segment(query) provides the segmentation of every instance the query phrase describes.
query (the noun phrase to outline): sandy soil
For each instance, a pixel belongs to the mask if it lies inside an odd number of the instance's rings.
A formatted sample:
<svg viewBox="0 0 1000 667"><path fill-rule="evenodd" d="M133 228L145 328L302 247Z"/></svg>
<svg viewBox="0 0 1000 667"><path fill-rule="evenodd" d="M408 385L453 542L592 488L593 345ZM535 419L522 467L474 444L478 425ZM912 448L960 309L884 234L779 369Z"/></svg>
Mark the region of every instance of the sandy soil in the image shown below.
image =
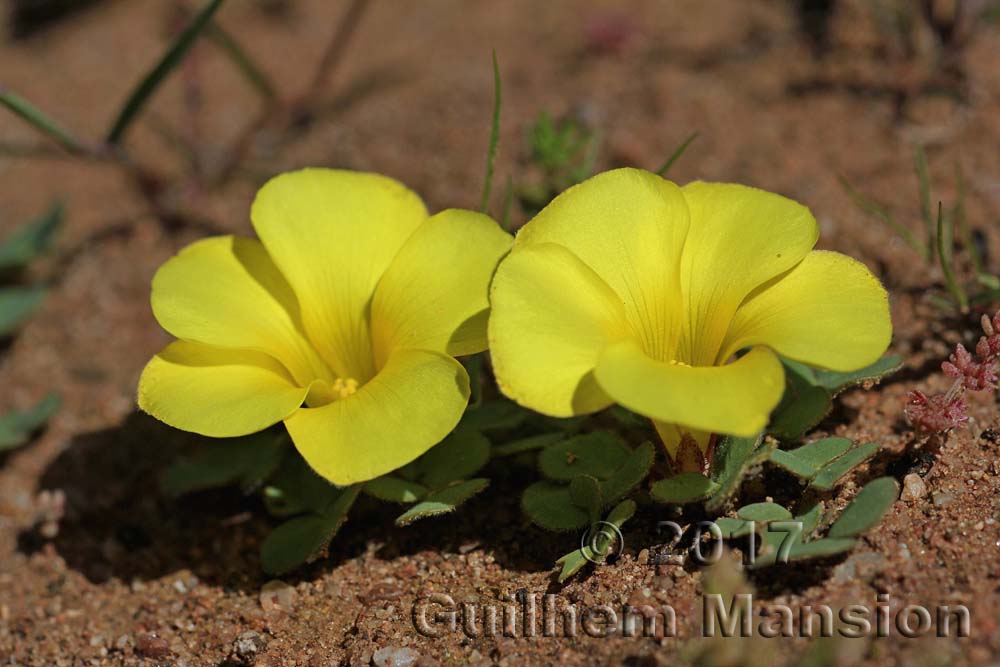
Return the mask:
<svg viewBox="0 0 1000 667"><path fill-rule="evenodd" d="M988 665L1000 662L1000 419L992 396L973 399L974 428L954 434L935 457L921 453L901 416L904 395L910 388L945 389L935 365L976 319L944 317L925 297L942 282L897 237L856 210L835 180L839 173L889 204L904 223L918 226L919 205L910 154L912 140L926 141L939 196L949 202L954 194L953 163L960 162L968 180L970 220L987 234L995 272L1000 271L1000 69L996 65L1000 31L984 28L968 43L961 60L968 77L961 95L937 85L926 57L902 60L883 50L865 2L848 2L836 16L828 58L815 61L786 2L684 1L669 2L381 2L365 17L329 92L332 110L288 142L259 141L245 170L218 193L179 187L176 196L220 230L249 234L248 205L255 188L270 174L309 164L372 170L395 176L422 194L431 208L478 205L492 96L489 50L496 47L506 88L498 183L525 173L524 132L540 111L581 114L603 134L601 166L656 166L693 129L702 135L671 173L680 183L697 178L743 182L780 192L808 204L822 225L822 246L853 254L874 269L890 288L896 332L892 350L905 356L906 369L874 390L849 392L820 431L884 443L883 450L833 496L844 504L866 480L882 474L923 476L927 495L900 503L851 557L759 573L752 578L761 604L875 604L877 594L888 594L893 614L908 604L966 604L972 616L970 639L849 639L816 647L801 639L710 642L698 639L702 570L649 562L661 541L654 528L663 511L645 507L630 525L624 555L616 562L558 586L550 563L574 546L575 536L552 536L528 525L517 507L518 473L494 467L492 488L453 517L396 531L387 508L365 507L337 538L328 557L265 590L256 550L271 524L259 503L232 490L170 501L156 491L155 476L191 441L134 412L134 388L143 363L168 340L148 310L148 280L161 261L205 231L159 225L117 168L58 159L0 156L0 232L4 233L60 196L70 212L55 258L37 269L55 284L47 303L0 357L0 409L26 407L55 387L66 403L42 438L0 459L0 663L18 665L366 665L387 657L380 649L412 649L423 664L796 664L807 651L813 664ZM0 43L0 80L86 136L99 136L131 85L156 59L172 24L169 2L118 0L84 11L29 39ZM656 602L677 610L680 638L423 637L414 627L413 604L435 591L472 603L504 601L520 590L582 605ZM324 0L298 0L285 15L267 14L258 3L228 3L220 24L244 43L287 95L306 82L340 11ZM211 162L259 111L260 101L215 48L205 43L194 53L207 111L196 129L185 114L184 76L175 76L153 101L152 115L199 138ZM129 139L134 152L171 175L182 171L176 143L165 141L146 120ZM65 491L68 507L54 538L37 531L40 489ZM0 113L0 140L18 143L35 141L31 129ZM609 54L598 50L594 31L611 24L629 36ZM762 498L790 479L772 474L743 498Z"/></svg>

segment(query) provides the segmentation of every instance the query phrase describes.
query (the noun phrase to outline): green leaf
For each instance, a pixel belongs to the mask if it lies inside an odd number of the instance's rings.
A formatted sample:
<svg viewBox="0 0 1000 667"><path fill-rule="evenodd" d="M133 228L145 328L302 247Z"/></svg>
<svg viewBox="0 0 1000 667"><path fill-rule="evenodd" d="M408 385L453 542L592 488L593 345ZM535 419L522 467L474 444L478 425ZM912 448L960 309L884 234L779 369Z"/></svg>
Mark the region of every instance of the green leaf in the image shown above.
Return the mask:
<svg viewBox="0 0 1000 667"><path fill-rule="evenodd" d="M599 520L604 504L604 500L600 484L597 479L589 475L580 475L571 480L569 486L570 498L574 505L586 511L591 522Z"/></svg>
<svg viewBox="0 0 1000 667"><path fill-rule="evenodd" d="M767 458L775 446L775 441L762 439L762 434L755 437L744 438L729 436L721 437L716 445L715 454L710 477L720 486L706 502L706 509L711 512L719 510L738 489L748 470L754 465Z"/></svg>
<svg viewBox="0 0 1000 667"><path fill-rule="evenodd" d="M637 506L635 502L631 500L625 500L617 505L606 517L606 521L615 525L619 528L627 521L634 516Z"/></svg>
<svg viewBox="0 0 1000 667"><path fill-rule="evenodd" d="M120 143L126 131L150 97L171 72L183 59L201 32L209 23L212 17L220 7L223 0L209 0L197 13L153 68L134 89L118 114L107 136L107 144L116 145Z"/></svg>
<svg viewBox="0 0 1000 667"><path fill-rule="evenodd" d="M461 421L460 427L481 431L488 431L512 429L521 425L529 415L528 411L514 403L505 399L499 399L491 401L486 401L480 407L467 410Z"/></svg>
<svg viewBox="0 0 1000 667"><path fill-rule="evenodd" d="M630 452L628 456L622 463L602 485L605 504L610 504L622 498L649 476L655 457L655 448L651 442L646 441Z"/></svg>
<svg viewBox="0 0 1000 667"><path fill-rule="evenodd" d="M239 483L245 490L249 490L273 473L288 452L285 445L288 441L285 432L265 431L243 437L205 440L195 455L189 458L178 460L165 471L161 479L161 486L168 495L175 497L197 491Z"/></svg>
<svg viewBox="0 0 1000 667"><path fill-rule="evenodd" d="M790 452L782 450L776 450L771 453L770 460L790 473L804 479L811 479L818 472L816 468L802 460Z"/></svg>
<svg viewBox="0 0 1000 667"><path fill-rule="evenodd" d="M60 144L64 149L73 154L83 154L87 152L86 147L68 130L50 118L43 112L25 99L8 90L0 88L0 106L5 107L25 121Z"/></svg>
<svg viewBox="0 0 1000 667"><path fill-rule="evenodd" d="M487 488L489 484L489 480L482 478L476 478L453 485L435 492L431 494L398 517L395 522L397 526L406 526L418 520L452 512L460 505Z"/></svg>
<svg viewBox="0 0 1000 667"><path fill-rule="evenodd" d="M340 494L340 489L313 471L297 451L291 451L283 460L280 466L264 490L265 505L270 513L277 516L288 516L304 512L322 513Z"/></svg>
<svg viewBox="0 0 1000 667"><path fill-rule="evenodd" d="M782 506L772 502L760 502L741 507L737 512L738 517L746 521L767 522L776 521L791 520L792 516L791 512Z"/></svg>
<svg viewBox="0 0 1000 667"><path fill-rule="evenodd" d="M749 523L741 519L726 517L716 518L714 523L719 529L723 539L730 539L741 536L749 532Z"/></svg>
<svg viewBox="0 0 1000 667"><path fill-rule="evenodd" d="M578 572L589 563L597 562L598 557L589 546L586 545L563 556L556 561L557 565L562 566L557 581L561 584Z"/></svg>
<svg viewBox="0 0 1000 667"><path fill-rule="evenodd" d="M816 386L812 370L799 364L782 360L785 368L786 387L779 404L772 413L767 431L775 436L787 440L796 439L821 421L832 409L832 397L826 388Z"/></svg>
<svg viewBox="0 0 1000 667"><path fill-rule="evenodd" d="M599 547L601 554L596 553L590 544L584 544L579 548L557 559L556 564L562 566L558 579L560 584L575 574L588 564L602 561L608 547L610 534L603 530L598 533ZM626 500L615 507L606 518L606 522L612 524L620 530L621 526L633 516L636 510L636 504L630 500Z"/></svg>
<svg viewBox="0 0 1000 667"><path fill-rule="evenodd" d="M808 541L809 536L815 531L819 524L824 507L823 501L817 501L805 511L795 517L795 520L802 522L802 530L801 535L802 541Z"/></svg>
<svg viewBox="0 0 1000 667"><path fill-rule="evenodd" d="M543 433L545 434L536 435L518 439L500 445L494 446L492 452L494 456L509 456L544 448L557 442L566 437L564 433Z"/></svg>
<svg viewBox="0 0 1000 667"><path fill-rule="evenodd" d="M58 409L61 404L61 398L59 394L51 393L34 406L26 411L16 411L0 416L0 451L8 450L25 444L33 432L41 428Z"/></svg>
<svg viewBox="0 0 1000 667"><path fill-rule="evenodd" d="M346 520L348 511L356 499L361 485L355 485L342 490L324 513L298 517L279 525L265 540L261 547L261 561L264 571L272 575L283 574L315 559L324 550Z"/></svg>
<svg viewBox="0 0 1000 667"><path fill-rule="evenodd" d="M822 439L805 445L794 450L776 450L771 453L770 460L786 470L804 479L812 479L824 466L844 453L852 446L851 441L845 438L834 438Z"/></svg>
<svg viewBox="0 0 1000 667"><path fill-rule="evenodd" d="M808 542L797 542L789 549L787 561L794 562L812 559L829 557L852 550L856 545L856 540L847 538L824 538ZM775 565L778 561L777 551L773 551L755 559L753 566L756 569Z"/></svg>
<svg viewBox="0 0 1000 667"><path fill-rule="evenodd" d="M898 371L903 366L903 358L898 355L887 355L874 363L864 368L853 371L842 373L826 370L816 369L814 372L817 384L825 388L835 395L852 386L869 381L875 381Z"/></svg>
<svg viewBox="0 0 1000 667"><path fill-rule="evenodd" d="M828 533L829 538L855 537L860 535L878 523L899 496L899 484L892 477L881 477L867 484L847 507L838 519L831 527Z"/></svg>
<svg viewBox="0 0 1000 667"><path fill-rule="evenodd" d="M56 202L46 212L37 218L19 227L0 247L0 270L14 269L23 267L46 251L50 247L55 234L61 226L63 219L63 208L61 203Z"/></svg>
<svg viewBox="0 0 1000 667"><path fill-rule="evenodd" d="M815 468L819 469L849 450L853 444L850 439L839 437L828 437L809 443L787 453L794 455L798 459Z"/></svg>
<svg viewBox="0 0 1000 667"><path fill-rule="evenodd" d="M550 479L568 481L578 475L587 474L602 480L607 479L624 463L631 453L627 445L615 435L604 431L597 431L583 435L572 437L557 443L543 450L539 457L539 465L542 473Z"/></svg>
<svg viewBox="0 0 1000 667"><path fill-rule="evenodd" d="M863 463L877 452L879 444L875 442L870 442L853 448L820 470L811 483L811 487L820 490L830 490L846 475L853 469Z"/></svg>
<svg viewBox="0 0 1000 667"><path fill-rule="evenodd" d="M417 501L428 493L428 489L422 485L410 480L406 480L390 475L385 475L363 484L363 492L382 501L401 503L412 503Z"/></svg>
<svg viewBox="0 0 1000 667"><path fill-rule="evenodd" d="M0 289L0 336L8 336L24 323L39 305L47 294L47 290L42 287L12 287Z"/></svg>
<svg viewBox="0 0 1000 667"><path fill-rule="evenodd" d="M539 481L526 488L522 496L522 508L526 515L537 525L548 530L559 532L577 530L587 525L589 521L588 513L573 504L568 485L545 481Z"/></svg>
<svg viewBox="0 0 1000 667"><path fill-rule="evenodd" d="M454 481L469 478L479 471L489 460L491 447L488 439L481 433L467 428L459 427L440 443L433 447L417 460L420 482L425 486L432 489L444 486Z"/></svg>
<svg viewBox="0 0 1000 667"><path fill-rule="evenodd" d="M693 473L683 473L657 482L652 485L651 494L653 499L663 503L680 504L692 503L707 498L719 488L719 484L700 474Z"/></svg>

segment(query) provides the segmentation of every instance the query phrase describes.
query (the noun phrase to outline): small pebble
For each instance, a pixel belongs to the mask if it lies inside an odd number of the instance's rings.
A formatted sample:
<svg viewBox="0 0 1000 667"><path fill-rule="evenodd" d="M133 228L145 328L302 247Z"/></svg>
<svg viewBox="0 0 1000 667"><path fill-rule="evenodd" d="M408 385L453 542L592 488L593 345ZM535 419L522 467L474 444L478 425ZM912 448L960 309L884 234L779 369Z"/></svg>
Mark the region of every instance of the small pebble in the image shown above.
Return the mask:
<svg viewBox="0 0 1000 667"><path fill-rule="evenodd" d="M901 494L901 500L908 501L914 501L924 497L927 493L927 488L925 483L921 477L915 473L910 473L904 477L903 484L903 490Z"/></svg>
<svg viewBox="0 0 1000 667"><path fill-rule="evenodd" d="M418 652L410 648L400 647L385 647L376 651L372 658L372 663L378 667L412 667L416 663L420 656Z"/></svg>
<svg viewBox="0 0 1000 667"><path fill-rule="evenodd" d="M265 649L267 643L265 638L257 632L251 630L242 633L234 640L232 648L232 654L239 663L245 665L252 665L256 660L258 654Z"/></svg>
<svg viewBox="0 0 1000 667"><path fill-rule="evenodd" d="M941 508L946 507L954 501L954 494L942 491L937 491L932 494L932 499L935 506Z"/></svg>
<svg viewBox="0 0 1000 667"><path fill-rule="evenodd" d="M156 659L164 658L172 653L168 643L165 639L159 637L155 634L149 633L140 636L137 640L135 650L137 654L144 657Z"/></svg>
<svg viewBox="0 0 1000 667"><path fill-rule="evenodd" d="M288 611L293 608L297 599L297 594L294 588L285 582L278 580L273 580L264 584L261 589L259 598L261 606L265 611L272 611L278 609L282 609Z"/></svg>

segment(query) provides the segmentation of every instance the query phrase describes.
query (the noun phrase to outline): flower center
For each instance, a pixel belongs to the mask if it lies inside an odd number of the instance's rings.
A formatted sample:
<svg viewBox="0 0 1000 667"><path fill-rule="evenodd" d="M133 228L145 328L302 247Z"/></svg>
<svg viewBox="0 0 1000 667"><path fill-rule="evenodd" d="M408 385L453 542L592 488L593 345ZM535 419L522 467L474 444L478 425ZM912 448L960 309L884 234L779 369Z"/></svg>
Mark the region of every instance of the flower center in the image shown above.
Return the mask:
<svg viewBox="0 0 1000 667"><path fill-rule="evenodd" d="M346 398L356 392L359 386L358 381L353 378L337 378L332 385L332 391L336 399L337 398Z"/></svg>
<svg viewBox="0 0 1000 667"><path fill-rule="evenodd" d="M348 377L346 378L337 378L332 382L321 381L313 383L306 399L306 405L313 408L323 406L338 400L346 398L356 393L360 385L356 379Z"/></svg>

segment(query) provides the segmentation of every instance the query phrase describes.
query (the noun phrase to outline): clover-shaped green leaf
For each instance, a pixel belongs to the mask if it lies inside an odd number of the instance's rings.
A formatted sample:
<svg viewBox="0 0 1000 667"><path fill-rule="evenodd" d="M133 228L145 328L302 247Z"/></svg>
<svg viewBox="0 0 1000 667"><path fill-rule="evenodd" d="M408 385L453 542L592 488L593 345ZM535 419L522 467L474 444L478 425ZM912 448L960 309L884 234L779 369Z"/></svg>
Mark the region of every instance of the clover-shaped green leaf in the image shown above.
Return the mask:
<svg viewBox="0 0 1000 667"><path fill-rule="evenodd" d="M278 575L287 572L318 557L327 547L334 536L347 519L347 514L357 497L360 490L360 485L355 485L337 491L322 511L297 517L281 524L267 537L261 546L261 564L267 574Z"/></svg>
<svg viewBox="0 0 1000 667"><path fill-rule="evenodd" d="M574 505L586 511L591 521L598 521L605 502L600 483L596 478L589 475L580 475L572 479L569 486L570 498Z"/></svg>
<svg viewBox="0 0 1000 667"><path fill-rule="evenodd" d="M575 436L561 441L544 449L539 456L539 466L543 474L551 480L568 481L579 475L590 475L600 480L608 479L628 458L631 452L628 446L617 437L609 432L597 431L583 435Z"/></svg>
<svg viewBox="0 0 1000 667"><path fill-rule="evenodd" d="M869 482L846 508L828 532L828 537L833 538L855 537L861 535L879 522L899 496L899 483L891 477L883 477Z"/></svg>
<svg viewBox="0 0 1000 667"><path fill-rule="evenodd" d="M768 530L763 534L761 551L752 564L756 568L764 568L780 562L793 562L833 556L852 550L856 545L856 538L878 523L898 497L900 487L894 478L884 477L870 482L858 494L832 526L825 537L815 540L808 539L819 524L823 506L821 502L815 503L791 522L773 522L768 524ZM726 537L739 535L737 531Z"/></svg>
<svg viewBox="0 0 1000 667"><path fill-rule="evenodd" d="M634 514L636 510L636 503L631 500L625 500L612 509L603 522L595 522L591 527L591 542L581 544L581 547L559 558L555 563L561 567L558 579L560 584L576 573L589 563L597 563L603 561L613 541L620 537L620 529Z"/></svg>
<svg viewBox="0 0 1000 667"><path fill-rule="evenodd" d="M851 386L865 382L877 380L899 369L903 360L897 355L883 357L868 367L844 373L814 368L801 363L786 359L782 360L785 370L786 388L780 403L772 413L768 433L785 440L797 439L823 419L831 410L833 397Z"/></svg>
<svg viewBox="0 0 1000 667"><path fill-rule="evenodd" d="M567 485L549 481L539 481L526 488L522 496L522 508L528 517L540 527L556 532L563 532L579 529L586 525L589 519L588 513L573 502Z"/></svg>
<svg viewBox="0 0 1000 667"><path fill-rule="evenodd" d="M629 454L614 472L606 479L601 484L605 505L609 505L625 496L648 476L653 464L655 456L655 449L651 442L645 441L633 450Z"/></svg>
<svg viewBox="0 0 1000 667"><path fill-rule="evenodd" d="M875 442L869 442L852 448L820 469L809 485L813 488L824 491L831 489L852 470L872 457L879 450L879 444Z"/></svg>
<svg viewBox="0 0 1000 667"><path fill-rule="evenodd" d="M553 432L551 433L545 433L512 440L493 447L492 453L494 457L511 456L547 447L565 438L565 433L559 432Z"/></svg>
<svg viewBox="0 0 1000 667"><path fill-rule="evenodd" d="M268 477L263 493L265 505L270 513L275 516L290 516L307 512L322 512L339 495L339 489L314 471L296 451L291 451L281 461L276 471ZM287 442L283 437L278 443Z"/></svg>
<svg viewBox="0 0 1000 667"><path fill-rule="evenodd" d="M429 490L424 486L416 482L391 475L385 475L364 484L363 489L365 493L382 501L407 504L416 502L428 494Z"/></svg>
<svg viewBox="0 0 1000 667"><path fill-rule="evenodd" d="M422 500L411 507L395 520L396 526L406 526L418 520L452 512L460 505L487 488L490 480L483 478L465 480L431 493Z"/></svg>
<svg viewBox="0 0 1000 667"><path fill-rule="evenodd" d="M767 459L777 442L759 435L754 437L721 436L716 444L710 479L720 486L707 500L705 506L708 511L713 512L720 510L723 506L736 492L750 468Z"/></svg>
<svg viewBox="0 0 1000 667"><path fill-rule="evenodd" d="M490 441L479 432L467 428L459 427L440 443L429 450L415 462L420 483L429 488L435 489L455 481L466 479L478 472L490 459Z"/></svg>
<svg viewBox="0 0 1000 667"><path fill-rule="evenodd" d="M700 474L691 472L679 474L659 481L652 485L650 493L653 499L663 503L680 504L686 504L706 499L719 488L719 484L712 480Z"/></svg>
<svg viewBox="0 0 1000 667"><path fill-rule="evenodd" d="M792 440L802 436L806 431L820 422L832 409L832 395L826 388L817 385L812 370L805 366L785 361L786 386L779 405L772 411L768 432L776 437L786 440Z"/></svg>
<svg viewBox="0 0 1000 667"><path fill-rule="evenodd" d="M530 414L527 410L513 402L505 399L498 399L489 401L485 401L477 407L471 407L465 412L459 428L483 432L506 430L518 427L527 419Z"/></svg>
<svg viewBox="0 0 1000 667"><path fill-rule="evenodd" d="M824 538L807 542L794 542L790 544L788 550L783 556L776 550L770 552L755 559L753 567L758 569L770 566L780 562L795 562L828 557L851 551L857 545L856 540L847 538Z"/></svg>
<svg viewBox="0 0 1000 667"><path fill-rule="evenodd" d="M802 446L793 450L776 450L771 453L770 460L787 471L803 479L811 479L816 476L819 471L832 461L842 455L851 448L852 442L845 438L833 437L819 440Z"/></svg>
<svg viewBox="0 0 1000 667"><path fill-rule="evenodd" d="M791 520L793 517L790 511L782 506L772 502L763 502L747 505L742 507L737 510L737 517L745 521L768 522L776 521Z"/></svg>
<svg viewBox="0 0 1000 667"><path fill-rule="evenodd" d="M283 430L270 430L235 438L204 440L194 455L177 461L164 472L161 481L162 488L170 496L178 496L201 490L239 484L245 492L255 488L276 471L284 459L300 459L299 463L289 460L289 468L299 465L319 480L297 454L289 455L287 432Z"/></svg>
<svg viewBox="0 0 1000 667"><path fill-rule="evenodd" d="M491 456L491 446L489 440L481 433L461 424L456 430L414 462L400 469L363 484L365 494L384 501L411 505L396 521L399 526L408 525L418 520L452 512L461 504L485 489L489 484L488 480L481 478L469 479L483 468Z"/></svg>

